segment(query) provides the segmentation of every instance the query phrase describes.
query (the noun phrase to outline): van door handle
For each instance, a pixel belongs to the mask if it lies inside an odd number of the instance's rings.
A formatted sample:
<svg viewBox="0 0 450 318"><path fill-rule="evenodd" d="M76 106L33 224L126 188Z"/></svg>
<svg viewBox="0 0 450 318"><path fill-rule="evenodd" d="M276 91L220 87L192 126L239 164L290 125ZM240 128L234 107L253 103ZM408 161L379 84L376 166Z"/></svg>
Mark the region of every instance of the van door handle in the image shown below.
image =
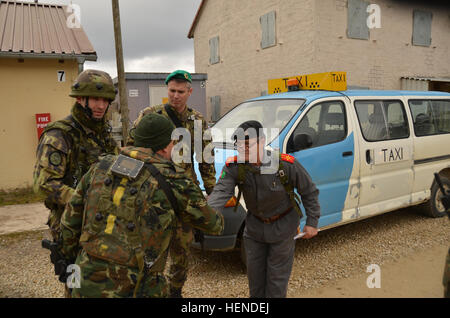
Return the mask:
<svg viewBox="0 0 450 318"><path fill-rule="evenodd" d="M348 152L343 152L342 155L344 157L352 156L353 154L353 152L351 151L346 151Z"/></svg>
<svg viewBox="0 0 450 318"><path fill-rule="evenodd" d="M371 164L372 162L370 151L371 150L366 150L366 160L367 164Z"/></svg>

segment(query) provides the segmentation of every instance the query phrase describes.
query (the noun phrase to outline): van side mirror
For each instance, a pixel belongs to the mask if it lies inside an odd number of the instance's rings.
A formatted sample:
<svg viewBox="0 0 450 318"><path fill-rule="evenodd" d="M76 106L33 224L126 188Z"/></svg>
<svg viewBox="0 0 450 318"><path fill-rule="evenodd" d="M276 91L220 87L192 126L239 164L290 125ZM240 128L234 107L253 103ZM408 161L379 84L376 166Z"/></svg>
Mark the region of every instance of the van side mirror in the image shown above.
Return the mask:
<svg viewBox="0 0 450 318"><path fill-rule="evenodd" d="M300 134L295 135L293 139L290 140L294 141L288 146L290 146L287 152L289 153L292 152L296 152L301 150L306 149L311 147L313 143L312 138L309 134L302 133Z"/></svg>

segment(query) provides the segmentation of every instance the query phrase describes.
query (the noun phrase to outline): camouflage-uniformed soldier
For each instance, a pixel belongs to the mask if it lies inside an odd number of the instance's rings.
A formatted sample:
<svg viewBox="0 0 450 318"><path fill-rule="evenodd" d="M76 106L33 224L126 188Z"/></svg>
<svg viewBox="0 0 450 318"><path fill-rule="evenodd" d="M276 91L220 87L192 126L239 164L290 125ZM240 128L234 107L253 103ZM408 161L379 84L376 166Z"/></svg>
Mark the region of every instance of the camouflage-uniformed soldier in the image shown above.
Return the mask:
<svg viewBox="0 0 450 318"><path fill-rule="evenodd" d="M248 212L243 236L246 255L250 297L266 298L271 297L286 297L288 283L292 268L295 248L295 243L294 239L299 225L301 212L294 188L300 193L307 216L306 223L303 229L304 234L303 238L308 239L317 235L318 220L320 216L320 208L318 198L318 191L307 172L294 157L284 154L274 154L264 151L265 139L261 124L256 121L247 121L240 125L235 133L235 140L238 151L238 156L229 158L214 189L213 193L208 197L208 204L220 211L224 208L225 204L234 194L236 185L242 191Z"/></svg>
<svg viewBox="0 0 450 318"><path fill-rule="evenodd" d="M45 204L50 210L48 222L54 241L58 239L60 218L66 204L71 197L80 179L88 170L92 164L98 161L98 157L104 153L118 153L118 148L110 133L111 129L106 120L105 115L111 102L115 99L116 91L111 78L107 73L96 70L87 70L78 75L69 96L76 98L76 102L67 118L52 123L48 125L41 136L37 150L37 159L34 171L34 192L44 192L47 196Z"/></svg>
<svg viewBox="0 0 450 318"><path fill-rule="evenodd" d="M123 148L120 156L107 156L91 168L82 179L64 213L61 222L61 231L63 239L63 253L67 259L75 259L81 273L80 288L73 288L72 297L167 297L169 291L164 272L168 251L178 218L187 224L211 234L220 234L223 229L223 216L209 207L199 187L185 174L184 170L171 162L171 154L173 147L171 136L174 127L168 119L158 114L149 114L143 118L133 133L136 146Z"/></svg>
<svg viewBox="0 0 450 318"><path fill-rule="evenodd" d="M450 248L449 248L444 269L443 281L444 289L444 297L446 298L450 298ZM442 185L441 189L441 193L443 190L443 195L441 199L441 201L447 213L447 215L450 221L450 192L446 191L444 187Z"/></svg>
<svg viewBox="0 0 450 318"><path fill-rule="evenodd" d="M185 128L190 134L190 140L187 147L180 151L181 156L185 155L184 151L190 152L187 156L191 162L177 162L186 172L194 182L198 184L197 176L195 172L193 164L194 142L194 135L201 144L201 148L196 151L197 158L207 149L209 136L208 126L202 114L193 109L187 107L187 102L193 90L191 86L192 79L190 73L182 70L177 70L170 74L166 79L165 83L168 87L169 104L148 107L141 111L137 119L132 126L135 127L145 115L152 113L158 113L168 118L179 128ZM171 245L170 252L171 263L169 273L171 297L181 297L182 288L187 278L188 260L189 251L193 238L192 229L185 224L180 223L177 227L174 240ZM199 169L205 188L207 194L211 193L216 182L214 162L214 150L210 145L208 153L209 158L203 158L199 164ZM197 129L201 128L201 136L197 136L194 134L196 122L199 125ZM133 145L133 140L131 132L126 145ZM201 137L207 135L206 138Z"/></svg>

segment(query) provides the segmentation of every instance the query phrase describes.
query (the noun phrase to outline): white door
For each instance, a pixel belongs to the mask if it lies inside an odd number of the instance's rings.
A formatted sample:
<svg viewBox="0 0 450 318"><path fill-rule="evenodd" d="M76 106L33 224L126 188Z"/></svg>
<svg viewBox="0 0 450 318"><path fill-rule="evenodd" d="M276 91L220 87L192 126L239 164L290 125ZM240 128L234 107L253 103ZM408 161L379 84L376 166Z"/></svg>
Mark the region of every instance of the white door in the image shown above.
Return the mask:
<svg viewBox="0 0 450 318"><path fill-rule="evenodd" d="M360 180L359 217L364 217L397 209L410 205L413 177L413 139L403 99L390 97L384 98L357 98L352 98L361 134L359 141L360 167Z"/></svg>

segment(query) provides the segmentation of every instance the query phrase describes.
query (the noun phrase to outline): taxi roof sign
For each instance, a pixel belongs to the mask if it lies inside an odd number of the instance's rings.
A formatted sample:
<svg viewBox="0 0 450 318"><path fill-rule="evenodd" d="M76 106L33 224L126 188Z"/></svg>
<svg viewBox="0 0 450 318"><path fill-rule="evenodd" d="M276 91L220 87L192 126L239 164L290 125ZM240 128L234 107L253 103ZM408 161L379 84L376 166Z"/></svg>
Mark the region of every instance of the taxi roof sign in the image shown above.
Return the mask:
<svg viewBox="0 0 450 318"><path fill-rule="evenodd" d="M321 90L338 91L342 91L347 89L346 72L328 72L326 73L317 73L315 74L301 75L269 80L268 83L268 93L271 94L286 92L288 91L288 86L287 82L292 79L297 79L299 83L300 90Z"/></svg>

